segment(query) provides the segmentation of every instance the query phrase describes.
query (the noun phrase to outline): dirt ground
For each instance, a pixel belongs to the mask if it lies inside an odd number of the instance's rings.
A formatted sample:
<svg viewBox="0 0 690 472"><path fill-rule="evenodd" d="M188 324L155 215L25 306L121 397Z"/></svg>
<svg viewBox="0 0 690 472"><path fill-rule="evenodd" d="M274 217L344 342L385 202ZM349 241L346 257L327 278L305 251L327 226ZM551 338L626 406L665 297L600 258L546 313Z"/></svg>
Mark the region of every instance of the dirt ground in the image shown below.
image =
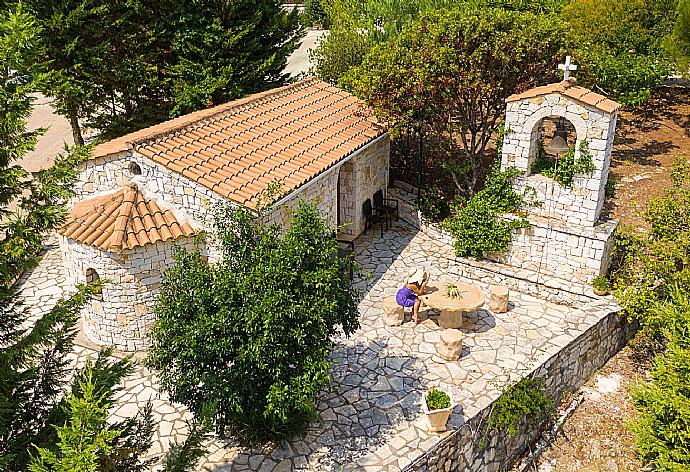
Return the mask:
<svg viewBox="0 0 690 472"><path fill-rule="evenodd" d="M537 462L536 469L540 472L636 472L646 470L637 457L634 447L634 436L625 425L637 416L630 394L630 386L644 375L644 371L634 358L632 348L628 346L610 360L581 390L584 394L583 401L564 425L563 429L550 448L543 453Z"/></svg>
<svg viewBox="0 0 690 472"><path fill-rule="evenodd" d="M636 416L629 387L644 376L645 368L639 359L633 356L634 348L629 346L613 357L582 389L586 399L565 423L563 432L537 462L538 472L634 472L646 470L634 451L634 437L625 424ZM657 93L647 106L639 110L621 112L613 154L610 174L616 181L616 193L607 203L607 211L611 217L618 219L632 230L644 230L644 224L638 213L650 199L663 193L663 189L670 184L669 171L675 159L680 156L690 159L690 88L664 88Z"/></svg>
<svg viewBox="0 0 690 472"><path fill-rule="evenodd" d="M643 229L643 223L638 214L640 209L652 198L663 193L663 189L670 184L669 171L675 159L680 155L690 159L690 88L664 87L657 92L647 105L638 110L620 112L609 177L617 183L614 197L609 199L606 209L609 215L636 230Z"/></svg>

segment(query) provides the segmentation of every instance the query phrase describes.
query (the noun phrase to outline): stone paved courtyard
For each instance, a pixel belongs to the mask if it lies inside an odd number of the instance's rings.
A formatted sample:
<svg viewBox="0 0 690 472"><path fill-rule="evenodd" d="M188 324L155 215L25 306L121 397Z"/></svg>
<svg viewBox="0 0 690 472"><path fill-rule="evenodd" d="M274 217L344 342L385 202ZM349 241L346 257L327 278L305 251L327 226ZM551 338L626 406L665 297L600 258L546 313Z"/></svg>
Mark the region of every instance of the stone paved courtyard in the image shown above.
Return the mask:
<svg viewBox="0 0 690 472"><path fill-rule="evenodd" d="M528 295L512 292L508 313L494 314L484 308L472 315L464 326L463 354L457 362L450 362L438 357L437 350L441 330L435 322L436 315L430 312L417 327L408 321L399 327L384 327L382 320L382 299L395 294L409 267L424 266L431 274L433 280L459 278L451 248L400 222L381 238L370 233L356 240L357 258L371 276L357 283L364 293L360 305L361 327L354 336L337 340L334 352L333 388L322 395L319 408L324 424L314 426L305 437L280 447L246 450L220 440L213 440L208 446L208 454L200 463L200 470L219 471L233 470L272 471L307 470L402 470L450 433L431 434L424 431L421 412L421 395L430 386L439 385L451 392L457 404L449 423L450 428L458 428L497 398L503 388L531 371L617 308L610 298L594 300L585 307L571 307L543 301ZM113 418L130 416L151 400L158 425L152 454L166 450L171 439L184 439L188 414L182 406L172 404L158 391L155 375L144 367L140 367L126 381L112 413ZM53 243L39 266L24 278L23 292L28 306L34 307L36 315L48 309L62 293L64 282L59 253ZM96 352L93 345L80 336L74 357L80 361ZM489 288L476 282L486 292Z"/></svg>

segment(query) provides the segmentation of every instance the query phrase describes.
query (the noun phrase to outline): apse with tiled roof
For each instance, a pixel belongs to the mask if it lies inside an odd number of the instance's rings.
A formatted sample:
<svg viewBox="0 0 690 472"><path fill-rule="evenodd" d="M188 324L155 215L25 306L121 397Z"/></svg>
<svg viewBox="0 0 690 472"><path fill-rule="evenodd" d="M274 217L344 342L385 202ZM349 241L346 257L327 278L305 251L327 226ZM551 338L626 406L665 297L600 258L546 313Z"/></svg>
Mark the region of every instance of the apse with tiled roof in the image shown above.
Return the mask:
<svg viewBox="0 0 690 472"><path fill-rule="evenodd" d="M314 202L330 224L339 230L341 237L354 238L364 230L366 224L361 205L378 191L387 189L390 144L387 132L364 103L352 95L313 77L292 84L167 121L96 146L91 157L83 166L74 207L61 233L66 260L70 257L74 283L84 283L89 259L129 269L124 290L129 294L146 294L148 301L114 313L108 288L104 289L103 299L91 314L94 326L101 326L106 334L89 336L95 341L129 348L130 340L142 334L140 319L151 320L150 309L162 268L172 261L172 242L190 244L196 231L210 231L212 211L216 204L227 202L256 210L258 206L267 207L262 216L265 222L288 224L290 211L301 199ZM166 248L153 258L158 268L151 269L139 260L142 253L156 247ZM138 264L143 264L148 275L132 277ZM212 263L216 254L211 245L205 249ZM131 301L131 297L117 294L119 298ZM268 188L278 188L277 192L267 193Z"/></svg>
<svg viewBox="0 0 690 472"><path fill-rule="evenodd" d="M114 346L119 349L129 351L145 348L148 344L145 335L154 319L150 308L161 281L161 272L172 260L175 245L191 249L195 247L198 226L165 202L149 195L133 181L116 190L89 198L74 205L58 232L68 281L74 284L101 280L103 287L99 295L84 310L83 328L88 337L97 343Z"/></svg>

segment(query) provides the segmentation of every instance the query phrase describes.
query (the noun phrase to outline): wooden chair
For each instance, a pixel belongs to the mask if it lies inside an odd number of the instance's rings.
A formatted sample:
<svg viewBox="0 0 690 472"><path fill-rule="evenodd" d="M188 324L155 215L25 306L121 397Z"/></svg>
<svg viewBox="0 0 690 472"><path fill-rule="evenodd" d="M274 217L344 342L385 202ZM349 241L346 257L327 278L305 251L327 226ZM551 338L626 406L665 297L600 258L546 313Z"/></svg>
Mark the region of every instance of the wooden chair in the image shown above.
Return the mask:
<svg viewBox="0 0 690 472"><path fill-rule="evenodd" d="M379 190L373 194L374 211L385 216L387 227L392 227L392 219L394 215L396 223L399 218L399 202L395 199L384 198L382 190Z"/></svg>
<svg viewBox="0 0 690 472"><path fill-rule="evenodd" d="M371 199L364 200L362 207L363 213L365 217L365 235L370 226L373 230L373 225L379 224L381 228L381 237L383 237L384 229L384 225L387 224L385 215L374 211L372 206Z"/></svg>

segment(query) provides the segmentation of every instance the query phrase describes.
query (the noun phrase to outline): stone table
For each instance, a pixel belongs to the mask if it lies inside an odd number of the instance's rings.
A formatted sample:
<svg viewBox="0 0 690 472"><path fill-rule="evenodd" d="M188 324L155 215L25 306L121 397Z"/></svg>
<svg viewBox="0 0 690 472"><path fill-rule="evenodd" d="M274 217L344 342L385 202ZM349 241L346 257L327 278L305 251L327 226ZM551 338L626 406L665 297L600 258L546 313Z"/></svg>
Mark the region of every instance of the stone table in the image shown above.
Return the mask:
<svg viewBox="0 0 690 472"><path fill-rule="evenodd" d="M425 295L419 296L424 305L440 310L440 315L438 321L442 328L462 328L463 313L475 311L485 304L485 297L482 291L476 286L461 282L449 281L443 281L427 287ZM457 298L452 298L446 295L446 285L453 282L458 288L461 295Z"/></svg>

